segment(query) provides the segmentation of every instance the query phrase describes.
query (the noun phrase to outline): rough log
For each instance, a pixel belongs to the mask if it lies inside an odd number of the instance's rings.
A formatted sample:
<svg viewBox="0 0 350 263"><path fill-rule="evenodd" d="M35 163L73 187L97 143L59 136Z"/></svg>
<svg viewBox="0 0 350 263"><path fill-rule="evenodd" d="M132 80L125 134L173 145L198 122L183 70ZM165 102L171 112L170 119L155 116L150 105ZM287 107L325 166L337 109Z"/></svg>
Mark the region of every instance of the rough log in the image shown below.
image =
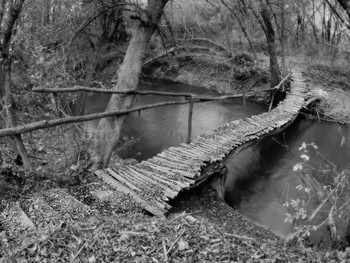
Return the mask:
<svg viewBox="0 0 350 263"><path fill-rule="evenodd" d="M58 88L54 89L40 88L36 88L32 90L33 92L48 93L54 93L75 92L79 92L81 91L97 93L112 94L138 95L157 95L161 96L184 97L195 97L200 100L202 99L211 100L218 100L232 98L240 98L244 96L251 95L257 93L270 91L278 89L284 81L288 79L290 75L289 75L284 79L282 80L280 84L273 88L264 89L255 91L248 92L245 94L235 94L219 96L215 97L206 95L199 95L191 93L180 93L172 92L150 91L141 91L137 90L131 91L111 90L92 88L81 86L75 86L72 88Z"/></svg>
<svg viewBox="0 0 350 263"><path fill-rule="evenodd" d="M190 103L187 101L171 101L159 103L143 106L136 107L124 110L119 110L94 114L83 116L70 117L58 119L50 120L45 120L29 124L0 130L0 137L10 136L13 135L25 133L36 130L48 128L64 124L79 122L83 122L91 120L98 119L115 115L119 116L138 111L148 109L164 106L170 105L185 104Z"/></svg>
<svg viewBox="0 0 350 263"><path fill-rule="evenodd" d="M182 41L204 42L205 42L210 44L216 47L220 50L227 54L228 55L230 55L230 53L227 48L223 45L212 40L205 38L194 38L190 39L186 39Z"/></svg>
<svg viewBox="0 0 350 263"><path fill-rule="evenodd" d="M213 50L207 47L197 46L178 46L176 47L171 48L167 50L166 50L160 54L151 58L150 58L143 63L143 66L146 66L162 58L167 56L172 53L179 52L183 50L188 52L192 51L193 52L199 51L210 52L216 54L215 50Z"/></svg>

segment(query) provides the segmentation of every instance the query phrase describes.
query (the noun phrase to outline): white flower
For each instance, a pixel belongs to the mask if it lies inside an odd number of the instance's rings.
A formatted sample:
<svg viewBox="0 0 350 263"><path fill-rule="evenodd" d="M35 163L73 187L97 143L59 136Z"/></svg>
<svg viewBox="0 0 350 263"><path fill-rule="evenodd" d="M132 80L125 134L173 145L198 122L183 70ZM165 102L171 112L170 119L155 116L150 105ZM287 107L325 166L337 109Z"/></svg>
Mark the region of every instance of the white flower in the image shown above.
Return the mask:
<svg viewBox="0 0 350 263"><path fill-rule="evenodd" d="M303 149L306 149L306 145L307 146L305 142L304 141L299 149L299 151Z"/></svg>
<svg viewBox="0 0 350 263"><path fill-rule="evenodd" d="M302 164L301 163L297 163L297 164L293 166L293 171L296 171L304 169L303 168Z"/></svg>
<svg viewBox="0 0 350 263"><path fill-rule="evenodd" d="M320 89L318 90L317 91L317 95L321 97L326 98L328 97L328 93L325 91Z"/></svg>
<svg viewBox="0 0 350 263"><path fill-rule="evenodd" d="M305 154L302 154L300 157L306 161L310 160L309 159L309 156Z"/></svg>

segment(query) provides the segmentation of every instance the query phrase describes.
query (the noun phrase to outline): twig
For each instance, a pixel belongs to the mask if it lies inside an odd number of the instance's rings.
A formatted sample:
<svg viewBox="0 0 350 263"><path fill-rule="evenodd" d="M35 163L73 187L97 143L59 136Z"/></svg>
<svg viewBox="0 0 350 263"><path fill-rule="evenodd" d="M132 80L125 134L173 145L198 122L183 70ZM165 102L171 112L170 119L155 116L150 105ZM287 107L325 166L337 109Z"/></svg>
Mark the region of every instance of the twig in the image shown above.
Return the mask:
<svg viewBox="0 0 350 263"><path fill-rule="evenodd" d="M88 241L85 241L85 242L81 247L78 252L74 255L71 261L72 262L74 262L77 258L86 245L87 245ZM91 244L92 246L96 241L97 237L99 236L101 232L96 232L98 233L94 236L93 241ZM99 227L94 231L99 231L102 227L103 229L103 224Z"/></svg>
<svg viewBox="0 0 350 263"><path fill-rule="evenodd" d="M150 234L146 232L142 232L128 231L119 231L120 236L121 235L126 234L124 235L139 236L144 236Z"/></svg>
<svg viewBox="0 0 350 263"><path fill-rule="evenodd" d="M183 230L182 231L177 237L171 245L167 251L166 254L167 255L169 254L176 243L181 237L185 232L185 229Z"/></svg>
<svg viewBox="0 0 350 263"><path fill-rule="evenodd" d="M164 257L164 261L167 263L168 261L168 253L167 252L165 240L163 238L162 244L163 242L163 247Z"/></svg>
<svg viewBox="0 0 350 263"><path fill-rule="evenodd" d="M84 243L76 254L77 255L74 255L72 260L70 261L72 262L76 261L75 260L84 248L87 243L87 241L84 242Z"/></svg>
<svg viewBox="0 0 350 263"><path fill-rule="evenodd" d="M250 240L254 240L254 238L247 237L233 234L225 232L224 235L225 235L237 238Z"/></svg>

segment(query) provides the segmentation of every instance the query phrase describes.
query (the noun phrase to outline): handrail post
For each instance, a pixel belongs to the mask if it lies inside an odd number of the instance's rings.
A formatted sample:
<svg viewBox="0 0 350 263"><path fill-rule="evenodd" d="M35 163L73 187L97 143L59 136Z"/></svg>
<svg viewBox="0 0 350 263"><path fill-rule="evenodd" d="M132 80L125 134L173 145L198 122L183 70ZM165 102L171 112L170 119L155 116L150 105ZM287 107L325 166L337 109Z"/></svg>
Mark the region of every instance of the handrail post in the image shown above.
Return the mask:
<svg viewBox="0 0 350 263"><path fill-rule="evenodd" d="M193 107L194 101L193 96L191 96L190 99L189 109L188 122L188 130L186 143L189 144L191 140L192 126Z"/></svg>

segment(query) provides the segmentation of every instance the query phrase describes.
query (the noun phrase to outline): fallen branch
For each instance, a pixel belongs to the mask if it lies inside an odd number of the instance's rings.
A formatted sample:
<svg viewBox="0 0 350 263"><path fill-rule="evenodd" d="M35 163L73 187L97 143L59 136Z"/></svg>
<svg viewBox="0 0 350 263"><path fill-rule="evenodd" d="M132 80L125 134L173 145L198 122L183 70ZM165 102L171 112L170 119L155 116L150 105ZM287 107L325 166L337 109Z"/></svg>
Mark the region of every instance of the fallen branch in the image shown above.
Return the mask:
<svg viewBox="0 0 350 263"><path fill-rule="evenodd" d="M148 232L144 232L128 231L119 231L119 234L122 235L138 236L146 236L150 234Z"/></svg>
<svg viewBox="0 0 350 263"><path fill-rule="evenodd" d="M223 45L212 40L205 38L194 38L190 39L185 39L181 41L186 41L201 42L205 42L210 44L216 47L220 50L224 52L229 55L230 55L230 53L227 48Z"/></svg>
<svg viewBox="0 0 350 263"><path fill-rule="evenodd" d="M247 237L233 234L229 233L224 233L224 235L237 238L241 239L254 240L254 238Z"/></svg>
<svg viewBox="0 0 350 263"><path fill-rule="evenodd" d="M202 51L216 53L218 53L213 50L207 47L197 46L179 46L171 48L167 50L166 50L160 54L153 57L147 60L143 63L143 67L144 66L148 65L155 61L167 56L172 53L178 52L183 50L188 52L190 51L195 52L199 50Z"/></svg>
<svg viewBox="0 0 350 263"><path fill-rule="evenodd" d="M177 237L171 245L167 251L166 254L167 255L170 253L176 243L181 237L185 232L185 229L183 230L182 231Z"/></svg>
<svg viewBox="0 0 350 263"><path fill-rule="evenodd" d="M97 93L112 94L137 95L152 95L169 96L180 97L189 96L187 97L195 96L195 94L189 93L164 92L158 91L149 91L129 90L125 91L119 90L109 90L105 89L93 88L82 86L78 86L78 85L71 88L54 88L56 89L50 88L51 89L43 88L36 88L32 89L32 92L49 93L54 93L75 92L82 92L80 91Z"/></svg>

